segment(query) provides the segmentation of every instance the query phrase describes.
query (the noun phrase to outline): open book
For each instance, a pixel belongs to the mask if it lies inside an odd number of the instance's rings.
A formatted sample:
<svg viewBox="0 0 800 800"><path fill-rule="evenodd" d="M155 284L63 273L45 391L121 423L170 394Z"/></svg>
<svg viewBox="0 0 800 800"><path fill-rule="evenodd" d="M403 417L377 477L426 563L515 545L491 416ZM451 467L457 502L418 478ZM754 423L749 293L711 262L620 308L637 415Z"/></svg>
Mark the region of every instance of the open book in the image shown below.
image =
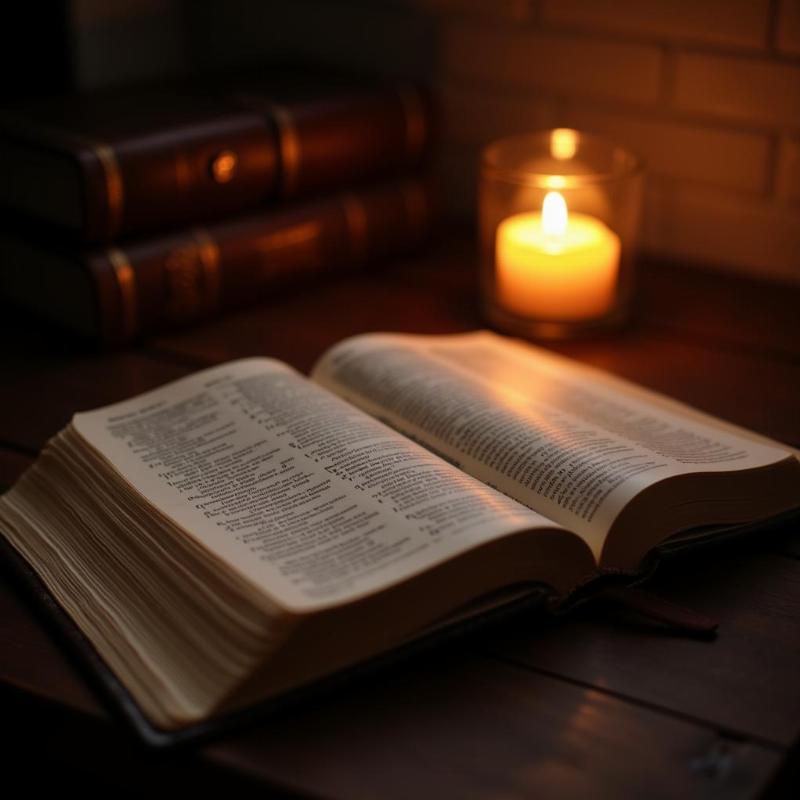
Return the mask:
<svg viewBox="0 0 800 800"><path fill-rule="evenodd" d="M110 407L76 415L0 502L0 528L118 678L154 726L173 731L232 712L391 650L438 627L526 593L545 593L552 606L564 605L604 573L635 575L653 549L717 535L731 526L768 518L800 506L800 464L793 451L644 389L551 353L482 333L436 337L372 334L345 340L324 354L309 380L283 363L261 357L225 363Z"/></svg>

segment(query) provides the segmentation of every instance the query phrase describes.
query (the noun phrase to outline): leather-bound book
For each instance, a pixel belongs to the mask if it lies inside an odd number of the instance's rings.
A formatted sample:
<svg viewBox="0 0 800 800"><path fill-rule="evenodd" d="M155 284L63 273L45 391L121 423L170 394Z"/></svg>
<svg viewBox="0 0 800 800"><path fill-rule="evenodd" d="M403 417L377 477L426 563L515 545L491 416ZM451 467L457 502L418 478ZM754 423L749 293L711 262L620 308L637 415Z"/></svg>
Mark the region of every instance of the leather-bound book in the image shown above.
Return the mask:
<svg viewBox="0 0 800 800"><path fill-rule="evenodd" d="M407 252L424 241L430 229L431 198L428 184L410 177L365 189L259 211L205 227L198 226L151 238L140 238L82 252L68 248L46 249L33 240L11 232L0 233L0 299L107 347L120 346L139 338L194 323L258 301L283 287L304 285L325 276L352 271L391 256Z"/></svg>
<svg viewBox="0 0 800 800"><path fill-rule="evenodd" d="M432 137L429 96L419 87L408 83L367 81L280 70L273 77L250 74L247 78L206 80L202 86L183 84L48 99L4 110L0 116L0 207L59 227L86 243L109 242L121 236L164 230L243 212L272 200L303 197L409 171L424 160Z"/></svg>

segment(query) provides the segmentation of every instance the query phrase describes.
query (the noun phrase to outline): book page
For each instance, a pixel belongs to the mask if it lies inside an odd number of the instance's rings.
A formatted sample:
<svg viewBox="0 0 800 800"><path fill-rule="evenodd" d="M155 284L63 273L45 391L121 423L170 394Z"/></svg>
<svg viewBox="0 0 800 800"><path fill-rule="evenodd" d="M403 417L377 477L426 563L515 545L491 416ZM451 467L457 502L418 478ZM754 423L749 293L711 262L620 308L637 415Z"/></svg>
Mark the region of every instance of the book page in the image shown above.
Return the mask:
<svg viewBox="0 0 800 800"><path fill-rule="evenodd" d="M622 391L611 382L593 381L591 372L537 348L516 344L488 332L453 336L425 337L372 334L344 341L329 351L315 368L314 379L451 460L456 466L579 534L589 544L598 562L606 535L623 506L645 488L668 477L693 472L739 470L772 464L787 457L788 452L723 429L709 426L686 414Z"/></svg>
<svg viewBox="0 0 800 800"><path fill-rule="evenodd" d="M122 403L74 416L73 427L147 499L199 542L287 608L309 610L355 598L415 574L468 549L515 530L555 526L551 522L474 479L277 361L251 358L210 369Z"/></svg>

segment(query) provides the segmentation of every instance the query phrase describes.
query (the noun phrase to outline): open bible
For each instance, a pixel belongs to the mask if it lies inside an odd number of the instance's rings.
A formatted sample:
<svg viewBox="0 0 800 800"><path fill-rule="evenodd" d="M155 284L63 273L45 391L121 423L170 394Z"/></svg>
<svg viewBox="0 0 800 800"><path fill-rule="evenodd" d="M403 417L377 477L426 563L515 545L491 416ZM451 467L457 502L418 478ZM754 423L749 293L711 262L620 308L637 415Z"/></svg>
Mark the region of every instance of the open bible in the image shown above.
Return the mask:
<svg viewBox="0 0 800 800"><path fill-rule="evenodd" d="M261 357L225 363L121 403L77 415L0 501L0 529L157 730L176 731L247 708L389 651L443 627L529 595L562 609L609 575L631 581L658 550L714 537L800 507L800 463L792 450L607 374L537 348L481 332L454 336L365 335L343 341L324 354L308 379L283 363Z"/></svg>

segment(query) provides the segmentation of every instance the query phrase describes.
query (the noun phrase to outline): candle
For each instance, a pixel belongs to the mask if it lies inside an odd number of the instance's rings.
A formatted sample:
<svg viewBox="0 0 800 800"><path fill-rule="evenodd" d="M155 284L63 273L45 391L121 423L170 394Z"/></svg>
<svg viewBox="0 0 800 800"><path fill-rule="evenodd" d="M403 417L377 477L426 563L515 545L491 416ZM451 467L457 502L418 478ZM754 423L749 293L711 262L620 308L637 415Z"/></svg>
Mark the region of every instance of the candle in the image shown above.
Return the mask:
<svg viewBox="0 0 800 800"><path fill-rule="evenodd" d="M498 301L507 310L521 316L557 320L585 320L600 317L610 311L614 303L620 258L620 238L598 219L587 214L569 213L563 196L556 190L545 195L541 213L533 212L517 214L503 220L497 228L495 263Z"/></svg>

